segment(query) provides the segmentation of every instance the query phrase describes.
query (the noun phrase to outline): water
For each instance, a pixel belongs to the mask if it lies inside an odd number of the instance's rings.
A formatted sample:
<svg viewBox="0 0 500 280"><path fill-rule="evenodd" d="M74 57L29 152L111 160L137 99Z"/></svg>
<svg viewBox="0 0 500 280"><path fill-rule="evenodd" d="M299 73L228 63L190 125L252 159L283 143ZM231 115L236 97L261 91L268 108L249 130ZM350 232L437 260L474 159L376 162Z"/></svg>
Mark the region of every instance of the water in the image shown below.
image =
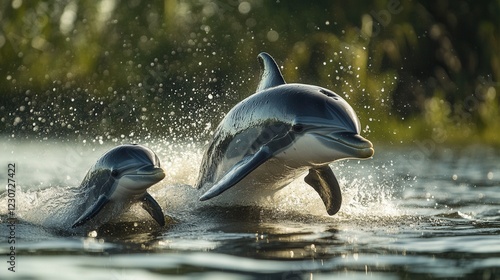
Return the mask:
<svg viewBox="0 0 500 280"><path fill-rule="evenodd" d="M344 203L339 213L332 217L326 216L322 202L314 191L299 179L273 196L262 198L256 206L218 207L212 203L198 203L200 192L189 187L196 181L202 149L193 144L174 144L164 141L150 141L144 144L157 152L167 172L167 177L149 190L170 217L167 227L161 228L138 206L99 229L80 236L68 235L57 229L57 209L67 201L68 187L78 185L88 169L99 156L115 144L11 140L1 139L0 180L6 185L8 163L16 163L16 215L18 219L15 229L15 273L10 272L7 254L11 252L7 242L8 230L7 194L3 188L0 197L1 243L0 279L83 279L151 279L330 279L334 277L346 279L417 279L442 278L498 279L500 275L500 176L499 150L478 146L456 149L425 149L417 144L400 147L375 145L375 158L365 161L351 160L331 164L339 179L344 197Z"/></svg>

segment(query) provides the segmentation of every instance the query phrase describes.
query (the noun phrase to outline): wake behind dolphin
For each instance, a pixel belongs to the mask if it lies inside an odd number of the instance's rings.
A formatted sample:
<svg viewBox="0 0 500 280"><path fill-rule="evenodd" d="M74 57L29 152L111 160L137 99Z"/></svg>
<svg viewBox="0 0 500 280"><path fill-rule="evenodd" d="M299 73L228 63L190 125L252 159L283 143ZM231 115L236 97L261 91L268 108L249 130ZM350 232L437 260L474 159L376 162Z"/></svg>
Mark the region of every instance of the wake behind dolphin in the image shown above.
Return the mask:
<svg viewBox="0 0 500 280"><path fill-rule="evenodd" d="M300 84L286 84L274 59L266 53L262 53L258 56L262 71L262 76L256 92L233 107L218 126L203 158L196 188L209 189L201 196L200 201L211 199L231 189L233 197L244 199L256 193L264 195L268 191L272 192L284 187L308 170L305 180L318 193L325 205L328 214L333 215L339 211L342 201L339 184L328 164L334 161L349 158L370 158L374 152L372 143L360 136L360 122L351 106L341 97L330 90L316 86Z"/></svg>

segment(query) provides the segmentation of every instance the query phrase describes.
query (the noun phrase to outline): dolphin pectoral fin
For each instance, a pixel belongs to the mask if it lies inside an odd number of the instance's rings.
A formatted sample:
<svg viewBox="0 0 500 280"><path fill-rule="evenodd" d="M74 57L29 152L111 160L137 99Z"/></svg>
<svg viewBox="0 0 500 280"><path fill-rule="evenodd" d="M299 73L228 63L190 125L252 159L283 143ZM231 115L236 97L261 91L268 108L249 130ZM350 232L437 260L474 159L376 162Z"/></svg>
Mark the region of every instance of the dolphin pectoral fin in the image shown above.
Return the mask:
<svg viewBox="0 0 500 280"><path fill-rule="evenodd" d="M280 70L275 61L269 54L263 52L258 55L258 59L261 69L262 74L261 79L257 88L257 92L261 91L266 89L285 84L285 82Z"/></svg>
<svg viewBox="0 0 500 280"><path fill-rule="evenodd" d="M151 216L160 226L164 226L165 224L165 218L162 210L160 206L156 200L148 193L144 193L146 194L142 197L142 208L146 210Z"/></svg>
<svg viewBox="0 0 500 280"><path fill-rule="evenodd" d="M257 153L245 157L239 162L227 173L211 188L204 194L200 197L200 201L204 201L219 195L239 182L246 176L267 160L272 157L273 154L268 146L263 146Z"/></svg>
<svg viewBox="0 0 500 280"><path fill-rule="evenodd" d="M72 226L72 228L78 227L78 226L82 225L97 215L108 202L110 201L108 197L104 195L101 195L94 204L83 213Z"/></svg>
<svg viewBox="0 0 500 280"><path fill-rule="evenodd" d="M320 196L324 203L328 214L333 215L337 213L341 207L342 199L340 188L337 180L333 172L330 167L328 165L318 168L310 168L308 175L304 178L305 182L314 188Z"/></svg>

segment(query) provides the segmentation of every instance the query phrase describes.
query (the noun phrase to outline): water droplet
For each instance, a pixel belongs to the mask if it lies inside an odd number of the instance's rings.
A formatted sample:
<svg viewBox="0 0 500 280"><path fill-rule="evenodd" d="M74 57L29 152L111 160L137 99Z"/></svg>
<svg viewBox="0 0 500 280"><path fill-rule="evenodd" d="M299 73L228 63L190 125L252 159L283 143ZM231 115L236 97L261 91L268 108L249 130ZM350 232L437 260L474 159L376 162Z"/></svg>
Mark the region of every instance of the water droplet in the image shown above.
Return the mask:
<svg viewBox="0 0 500 280"><path fill-rule="evenodd" d="M279 34L278 32L274 30L270 30L267 34L267 38L270 42L274 42L278 40L279 38Z"/></svg>
<svg viewBox="0 0 500 280"><path fill-rule="evenodd" d="M238 7L238 11L242 14L246 14L250 12L251 10L251 4L249 2L243 1L245 2L241 2Z"/></svg>

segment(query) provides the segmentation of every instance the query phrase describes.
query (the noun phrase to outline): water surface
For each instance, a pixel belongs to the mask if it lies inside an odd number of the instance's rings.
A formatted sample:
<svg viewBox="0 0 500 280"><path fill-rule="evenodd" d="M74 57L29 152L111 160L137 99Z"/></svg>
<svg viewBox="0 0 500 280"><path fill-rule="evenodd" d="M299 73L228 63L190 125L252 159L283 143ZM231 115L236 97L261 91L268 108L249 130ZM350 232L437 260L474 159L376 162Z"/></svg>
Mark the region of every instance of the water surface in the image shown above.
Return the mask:
<svg viewBox="0 0 500 280"><path fill-rule="evenodd" d="M0 279L82 279L82 274L87 279L330 279L334 277L348 279L413 279L446 278L499 279L500 273L500 172L499 152L491 148L475 146L461 149L423 149L417 145L376 147L375 158L365 161L354 160L335 162L331 166L339 179L344 197L341 211L333 217L328 216L318 195L300 178L271 197L263 197L253 205L221 207L215 202L199 203L197 199L201 193L191 187L197 177L202 148L193 144L174 144L164 141L150 141L145 144L157 152L167 173L164 180L150 189L150 193L157 199L169 217L167 226L161 228L138 206L99 229L79 235L69 235L58 229L56 210L67 201L68 188L78 185L88 169L113 143L38 141L25 141L2 139L0 147L0 181L7 183L7 164L16 164L16 273L8 271L7 254L11 253L6 237L1 243ZM0 196L1 235L9 236L8 226L7 193L3 187Z"/></svg>

